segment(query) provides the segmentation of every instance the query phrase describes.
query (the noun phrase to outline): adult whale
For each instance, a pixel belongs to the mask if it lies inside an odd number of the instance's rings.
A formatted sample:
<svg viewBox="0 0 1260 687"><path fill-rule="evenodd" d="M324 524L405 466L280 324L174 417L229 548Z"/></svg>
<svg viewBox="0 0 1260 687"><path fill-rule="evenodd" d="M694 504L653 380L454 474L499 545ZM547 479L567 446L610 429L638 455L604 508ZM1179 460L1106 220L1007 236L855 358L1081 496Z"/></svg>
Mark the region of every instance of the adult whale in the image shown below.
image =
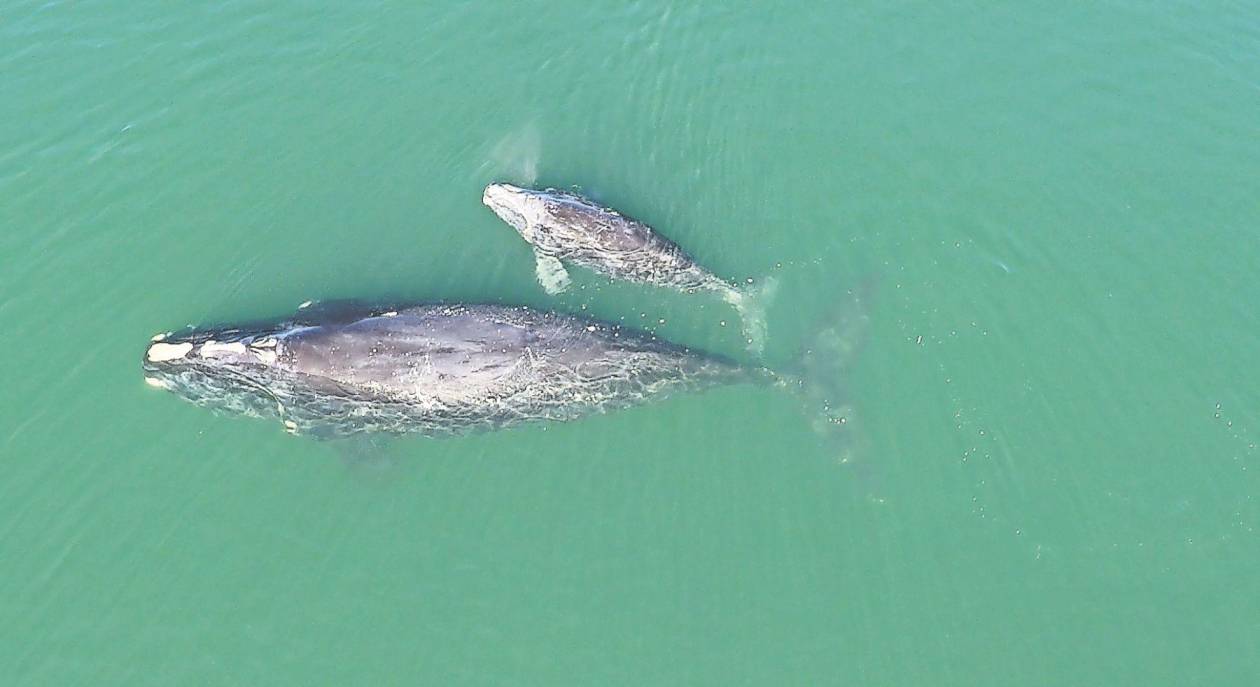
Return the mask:
<svg viewBox="0 0 1260 687"><path fill-rule="evenodd" d="M445 435L500 428L531 421L561 421L633 405L679 392L735 382L780 380L774 372L669 343L645 332L591 319L498 305L434 304L379 308L339 304L302 308L292 317L249 325L209 328L154 336L142 360L146 381L195 403L230 413L279 419L290 433L330 438L366 433Z"/></svg>
<svg viewBox="0 0 1260 687"><path fill-rule="evenodd" d="M538 280L549 293L558 293L568 287L570 280L563 263L570 262L613 278L671 288L685 292L714 291L739 311L750 350L756 352L763 350L766 336L765 306L775 287L775 280L767 279L755 288L739 287L719 277L699 264L677 244L641 222L575 194L554 189L534 190L503 183L491 183L483 191L483 203L517 231L531 246L535 255Z"/></svg>
<svg viewBox="0 0 1260 687"><path fill-rule="evenodd" d="M802 389L814 407L810 411L831 425L843 422L842 412L828 395L810 391L822 388L796 377L674 344L642 331L592 319L503 305L431 304L392 307L338 304L300 308L294 316L258 323L170 332L153 337L142 359L146 383L175 393L193 403L229 413L279 420L289 433L331 438L365 434L450 435L508 427L530 421L563 421L642 403L680 392L742 382L757 382ZM828 351L836 331L823 330L813 354L802 357L802 371L811 370L810 358L840 359Z"/></svg>

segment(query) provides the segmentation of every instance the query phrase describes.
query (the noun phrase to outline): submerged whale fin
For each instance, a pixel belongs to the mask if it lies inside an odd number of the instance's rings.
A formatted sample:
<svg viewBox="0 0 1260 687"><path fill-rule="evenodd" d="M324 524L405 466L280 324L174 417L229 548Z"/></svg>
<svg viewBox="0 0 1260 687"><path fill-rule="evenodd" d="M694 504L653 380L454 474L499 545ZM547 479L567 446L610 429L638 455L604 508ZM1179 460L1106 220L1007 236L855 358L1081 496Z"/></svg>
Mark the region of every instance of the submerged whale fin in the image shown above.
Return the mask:
<svg viewBox="0 0 1260 687"><path fill-rule="evenodd" d="M332 445L345 468L361 476L367 473L383 473L395 470L400 465L397 456L389 451L393 437L381 435L367 435L362 434L336 440Z"/></svg>
<svg viewBox="0 0 1260 687"><path fill-rule="evenodd" d="M559 259L544 254L535 248L534 253L536 261L536 273L539 283L548 294L555 295L568 289L571 283L569 274Z"/></svg>
<svg viewBox="0 0 1260 687"><path fill-rule="evenodd" d="M305 422L301 425L287 420L283 423L288 433L312 438L330 447L336 454L347 469L359 472L380 472L394 469L399 461L389 451L396 436L378 433L360 433L346 436L334 423Z"/></svg>
<svg viewBox="0 0 1260 687"><path fill-rule="evenodd" d="M868 340L870 325L869 307L873 294L873 280L869 280L856 288L848 290L805 343L793 364L784 373L785 379L799 391L804 410L816 432L832 444L839 462L849 462L858 451L854 426L855 406L845 387L855 361Z"/></svg>
<svg viewBox="0 0 1260 687"><path fill-rule="evenodd" d="M759 355L763 352L767 336L767 309L778 288L778 280L769 276L758 285L752 285L745 289L740 289L732 286L722 291L723 299L737 310L741 319L742 330L747 340L747 347L750 352Z"/></svg>

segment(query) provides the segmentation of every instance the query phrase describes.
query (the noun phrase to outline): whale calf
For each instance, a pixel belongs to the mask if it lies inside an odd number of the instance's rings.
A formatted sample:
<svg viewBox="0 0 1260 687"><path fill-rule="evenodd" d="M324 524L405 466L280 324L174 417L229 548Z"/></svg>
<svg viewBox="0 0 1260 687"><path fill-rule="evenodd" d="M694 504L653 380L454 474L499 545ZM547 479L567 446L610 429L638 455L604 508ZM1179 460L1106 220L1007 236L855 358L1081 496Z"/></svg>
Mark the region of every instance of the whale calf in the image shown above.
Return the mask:
<svg viewBox="0 0 1260 687"><path fill-rule="evenodd" d="M301 308L292 316L265 322L161 334L152 339L142 359L146 382L197 404L229 413L278 420L289 433L333 438L364 434L452 435L507 427L533 421L563 421L642 403L674 393L740 382L782 380L775 372L670 343L642 331L592 319L503 305L425 304L398 307L340 304Z"/></svg>
<svg viewBox="0 0 1260 687"><path fill-rule="evenodd" d="M767 280L756 290L740 288L702 267L678 245L643 223L575 194L554 189L539 190L527 189L504 183L491 183L483 191L483 203L517 231L534 249L538 280L549 293L558 293L568 287L570 280L563 263L570 262L613 278L671 288L685 292L714 291L739 311L750 349L759 353L764 346L766 331L764 308L774 286L773 280Z"/></svg>

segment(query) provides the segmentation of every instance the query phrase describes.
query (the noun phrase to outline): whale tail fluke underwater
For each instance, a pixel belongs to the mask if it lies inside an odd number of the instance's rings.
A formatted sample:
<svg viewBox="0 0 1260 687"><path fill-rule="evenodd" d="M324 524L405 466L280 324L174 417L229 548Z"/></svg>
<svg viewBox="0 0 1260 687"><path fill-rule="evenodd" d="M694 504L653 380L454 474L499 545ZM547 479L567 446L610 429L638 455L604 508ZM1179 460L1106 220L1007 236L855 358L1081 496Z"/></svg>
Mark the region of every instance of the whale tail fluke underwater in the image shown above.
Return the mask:
<svg viewBox="0 0 1260 687"><path fill-rule="evenodd" d="M844 291L827 314L821 318L801 347L794 361L783 370L784 379L794 387L802 404L802 410L816 432L836 455L838 462L848 463L857 451L861 432L860 423L855 422L856 408L849 385L854 364L870 337L870 309L875 289L875 279L868 279L857 286Z"/></svg>
<svg viewBox="0 0 1260 687"><path fill-rule="evenodd" d="M723 300L736 309L741 321L741 327L744 334L749 352L759 356L764 350L767 337L767 311L778 290L778 280L773 277L768 277L745 288L732 287L722 293Z"/></svg>

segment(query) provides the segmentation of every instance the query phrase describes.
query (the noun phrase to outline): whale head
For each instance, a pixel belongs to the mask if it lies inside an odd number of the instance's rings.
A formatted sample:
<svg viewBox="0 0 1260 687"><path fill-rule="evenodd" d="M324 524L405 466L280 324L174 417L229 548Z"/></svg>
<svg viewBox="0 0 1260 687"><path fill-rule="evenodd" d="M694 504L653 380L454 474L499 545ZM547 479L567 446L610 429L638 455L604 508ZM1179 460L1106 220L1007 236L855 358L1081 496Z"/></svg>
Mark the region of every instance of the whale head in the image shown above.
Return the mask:
<svg viewBox="0 0 1260 687"><path fill-rule="evenodd" d="M193 330L177 333L169 332L152 337L142 360L145 382L150 386L169 391L194 404L230 413L257 416L275 416L277 401L269 383L278 373L277 358L279 345L278 329L274 327Z"/></svg>
<svg viewBox="0 0 1260 687"><path fill-rule="evenodd" d="M487 186L483 194L483 203L491 209L495 214L512 227L528 241L539 221L547 212L546 200L547 196L545 192L521 188L507 183L493 183Z"/></svg>

